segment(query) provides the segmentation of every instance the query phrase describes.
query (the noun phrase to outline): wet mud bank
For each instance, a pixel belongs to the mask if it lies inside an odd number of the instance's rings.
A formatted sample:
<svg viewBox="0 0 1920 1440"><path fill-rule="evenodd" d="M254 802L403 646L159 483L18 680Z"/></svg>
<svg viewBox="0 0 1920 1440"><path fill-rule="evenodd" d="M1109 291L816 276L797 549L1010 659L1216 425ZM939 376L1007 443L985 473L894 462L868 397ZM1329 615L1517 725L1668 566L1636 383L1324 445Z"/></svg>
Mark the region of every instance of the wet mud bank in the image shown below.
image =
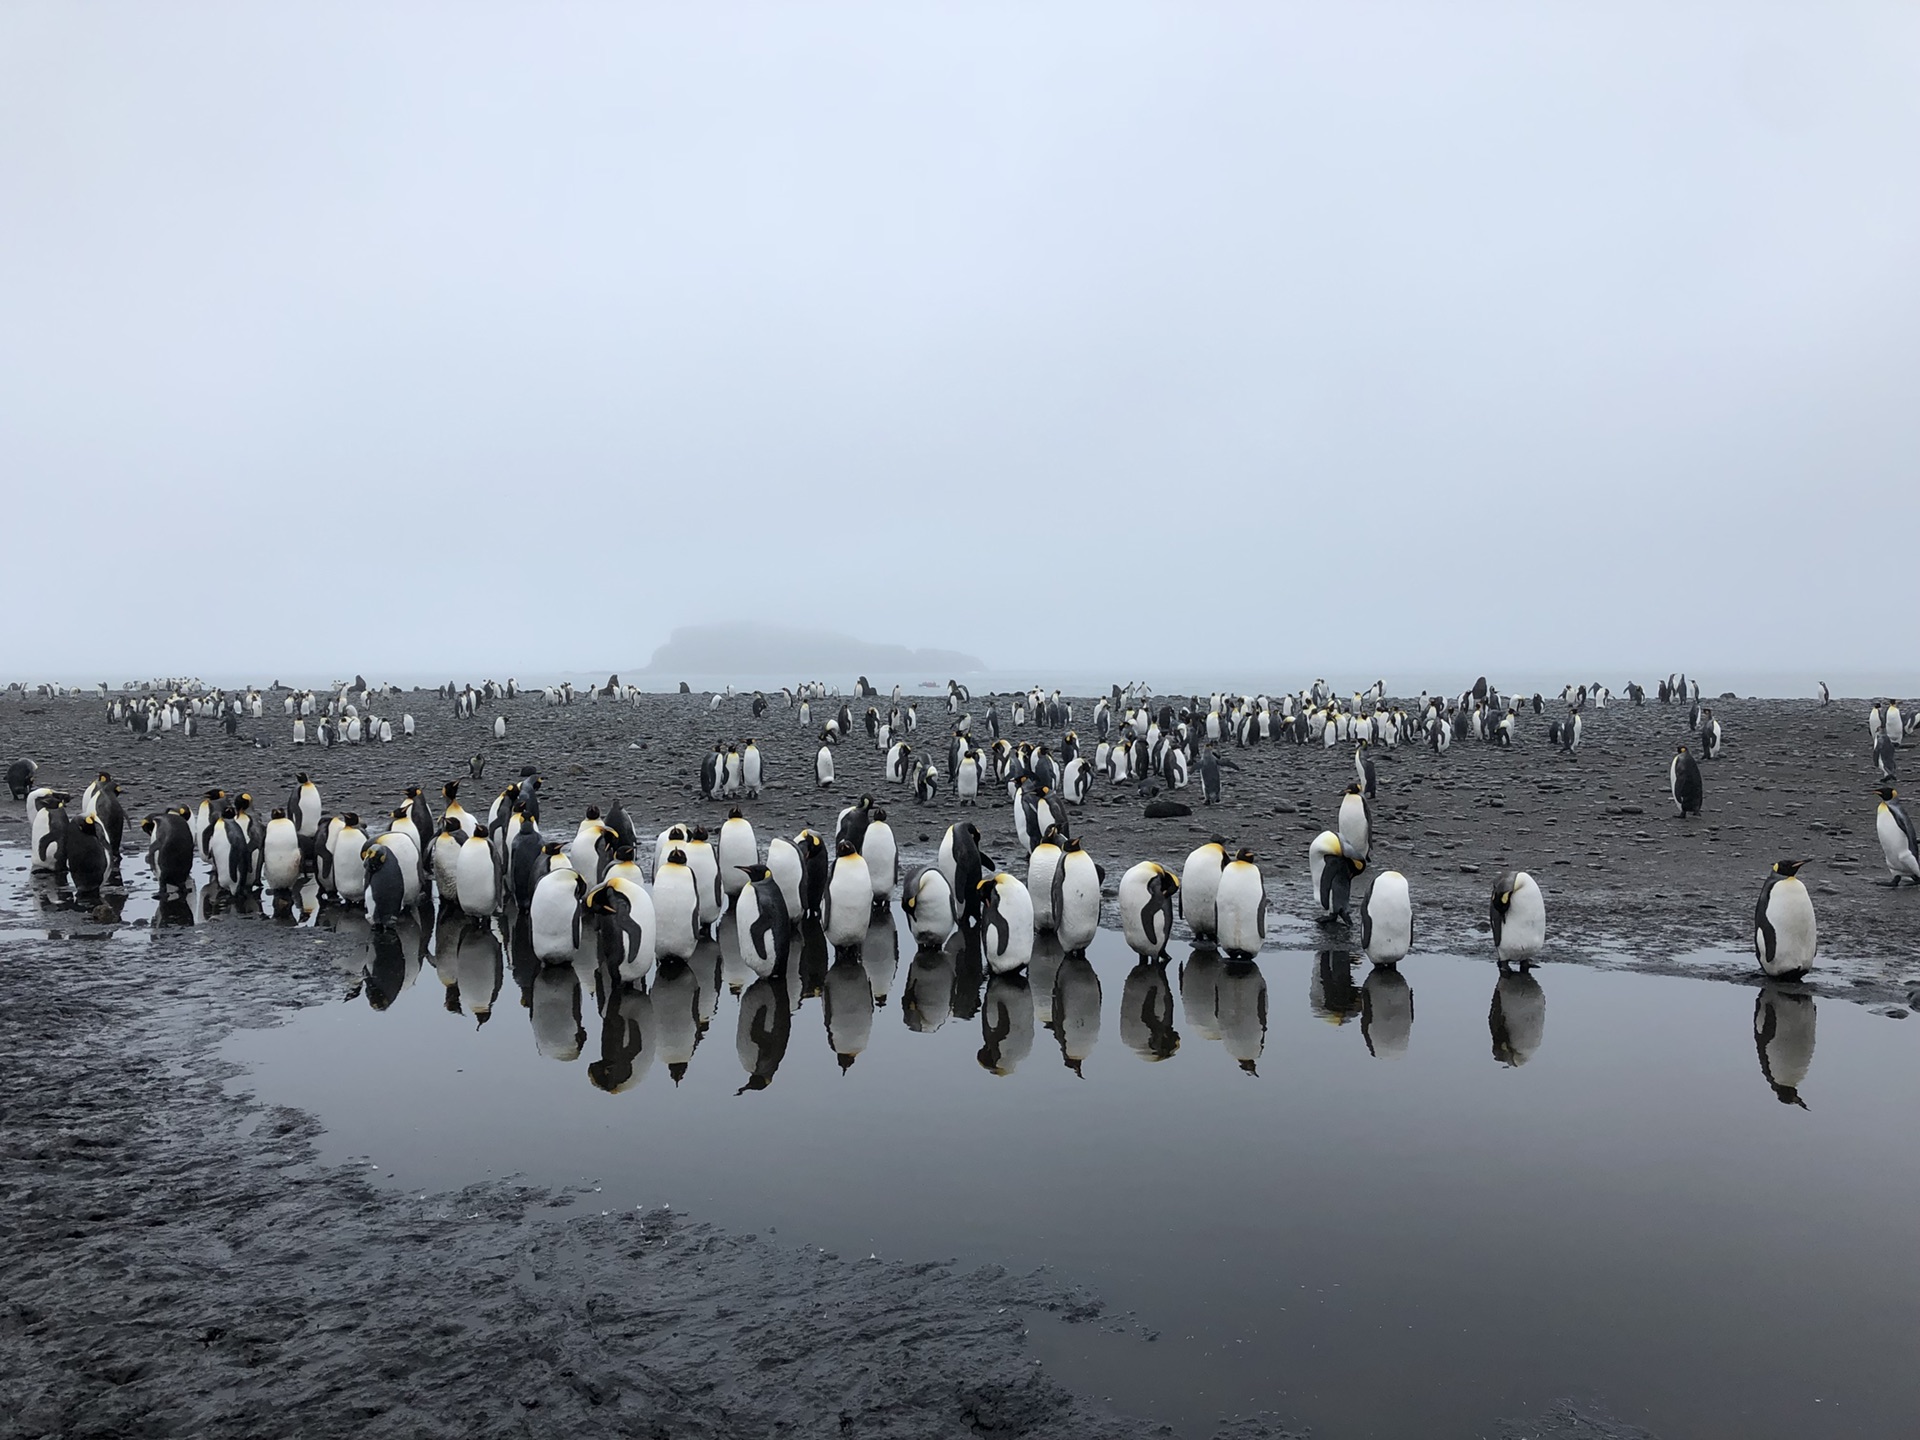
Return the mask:
<svg viewBox="0 0 1920 1440"><path fill-rule="evenodd" d="M244 940L181 932L136 949L66 940L8 944L0 954L0 1048L9 1058L0 1146L5 1182L0 1251L8 1283L0 1325L0 1435L267 1435L1135 1435L1140 1425L1101 1412L1054 1383L1027 1352L1022 1335L1032 1317L1099 1318L1099 1302L1043 1276L833 1256L716 1230L672 1212L580 1213L585 1196L498 1184L414 1198L377 1190L355 1170L314 1164L309 1116L234 1096L214 1048L232 1026L272 1024L286 1007L332 999L333 984L311 952L325 937L253 926Z"/></svg>

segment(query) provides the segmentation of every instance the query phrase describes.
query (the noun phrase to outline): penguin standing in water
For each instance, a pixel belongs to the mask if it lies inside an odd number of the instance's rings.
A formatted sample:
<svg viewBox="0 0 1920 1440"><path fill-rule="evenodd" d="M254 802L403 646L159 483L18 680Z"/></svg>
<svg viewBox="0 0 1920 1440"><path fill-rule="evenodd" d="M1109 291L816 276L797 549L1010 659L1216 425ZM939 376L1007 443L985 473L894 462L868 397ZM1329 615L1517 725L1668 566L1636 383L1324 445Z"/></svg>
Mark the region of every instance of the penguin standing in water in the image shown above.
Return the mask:
<svg viewBox="0 0 1920 1440"><path fill-rule="evenodd" d="M791 916L781 886L767 866L755 864L743 867L747 883L738 894L734 916L742 957L758 977L765 978L785 963L792 932Z"/></svg>
<svg viewBox="0 0 1920 1440"><path fill-rule="evenodd" d="M1505 872L1494 885L1490 905L1491 933L1497 956L1503 962L1527 963L1543 948L1546 935L1544 897L1531 875L1523 871Z"/></svg>
<svg viewBox="0 0 1920 1440"><path fill-rule="evenodd" d="M953 892L946 878L936 865L917 866L908 872L902 884L902 908L906 915L918 949L922 951L938 950L952 934L955 927L955 908Z"/></svg>
<svg viewBox="0 0 1920 1440"><path fill-rule="evenodd" d="M1700 769L1685 744L1680 744L1670 765L1669 782L1671 795L1678 808L1681 819L1701 813L1703 801L1703 785Z"/></svg>
<svg viewBox="0 0 1920 1440"><path fill-rule="evenodd" d="M1260 950L1265 938L1267 906L1262 876L1252 850L1243 848L1221 872L1216 899L1216 920L1218 941L1230 959L1249 960Z"/></svg>
<svg viewBox="0 0 1920 1440"><path fill-rule="evenodd" d="M984 957L995 976L1006 976L1028 964L1032 957L1034 946L1033 904L1029 891L1017 878L1004 871L978 881L976 888L980 898L980 927Z"/></svg>
<svg viewBox="0 0 1920 1440"><path fill-rule="evenodd" d="M1770 982L1762 985L1757 995L1754 1019L1755 1041L1763 1076L1781 1103L1808 1108L1798 1092L1810 1065L1815 1046L1816 1010L1814 998L1803 990Z"/></svg>
<svg viewBox="0 0 1920 1440"><path fill-rule="evenodd" d="M800 864L799 892L800 896L800 919L820 919L826 901L831 865L824 838L810 829L802 829L793 842L799 854Z"/></svg>
<svg viewBox="0 0 1920 1440"><path fill-rule="evenodd" d="M363 846L359 857L363 867L364 885L372 925L377 929L393 929L404 906L405 883L400 863L386 845L375 843Z"/></svg>
<svg viewBox="0 0 1920 1440"><path fill-rule="evenodd" d="M1224 838L1216 836L1189 854L1184 864L1177 889L1181 914L1196 937L1212 939L1217 933L1217 900L1219 883L1228 861Z"/></svg>
<svg viewBox="0 0 1920 1440"><path fill-rule="evenodd" d="M63 842L67 868L75 890L81 894L94 894L99 891L109 872L111 865L110 849L100 824L92 814L85 814L67 826Z"/></svg>
<svg viewBox="0 0 1920 1440"><path fill-rule="evenodd" d="M1754 950L1761 969L1770 979L1791 981L1801 979L1813 965L1817 947L1817 923L1810 896L1796 872L1810 861L1784 860L1774 863L1756 904L1754 924Z"/></svg>
<svg viewBox="0 0 1920 1440"><path fill-rule="evenodd" d="M1412 936L1412 918L1409 887L1405 877L1399 871L1387 871L1379 874L1363 900L1361 910L1361 945L1376 966L1393 966L1410 951Z"/></svg>
<svg viewBox="0 0 1920 1440"><path fill-rule="evenodd" d="M837 843L835 860L828 881L826 902L822 918L828 941L838 950L858 949L864 941L873 904L873 882L867 863L851 840L842 839Z"/></svg>
<svg viewBox="0 0 1920 1440"><path fill-rule="evenodd" d="M1118 903L1124 936L1129 947L1146 960L1163 957L1170 939L1179 880L1169 870L1153 861L1142 861L1130 868L1122 878L1118 893Z"/></svg>
<svg viewBox="0 0 1920 1440"><path fill-rule="evenodd" d="M189 816L183 807L144 819L141 828L149 838L147 861L163 894L170 889L183 893L190 885L195 846Z"/></svg>
<svg viewBox="0 0 1920 1440"><path fill-rule="evenodd" d="M1888 887L1897 889L1903 877L1920 886L1920 846L1913 823L1897 803L1897 791L1890 787L1882 787L1875 792L1881 802L1877 808L1876 829L1887 867L1892 877Z"/></svg>
<svg viewBox="0 0 1920 1440"><path fill-rule="evenodd" d="M1310 882L1320 910L1318 922L1324 925L1347 920L1352 878L1365 870L1365 859L1346 854L1341 837L1333 831L1322 831L1311 843L1309 853Z"/></svg>

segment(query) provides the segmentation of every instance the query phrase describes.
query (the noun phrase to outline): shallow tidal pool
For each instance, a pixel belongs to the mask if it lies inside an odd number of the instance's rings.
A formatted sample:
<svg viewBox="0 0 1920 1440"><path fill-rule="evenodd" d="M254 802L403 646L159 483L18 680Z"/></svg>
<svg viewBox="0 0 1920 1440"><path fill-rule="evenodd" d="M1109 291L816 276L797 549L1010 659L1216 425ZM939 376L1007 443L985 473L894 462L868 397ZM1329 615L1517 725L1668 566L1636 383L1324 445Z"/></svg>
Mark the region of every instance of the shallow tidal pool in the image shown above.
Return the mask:
<svg viewBox="0 0 1920 1440"><path fill-rule="evenodd" d="M834 959L816 936L783 975L757 982L729 943L656 971L643 992L604 985L592 962L547 967L455 919L375 940L358 916L319 912L346 999L228 1042L254 1095L314 1112L326 1127L322 1156L413 1191L510 1176L586 1190L590 1208L656 1207L841 1253L1050 1267L1105 1299L1108 1323L1034 1322L1034 1349L1062 1381L1192 1435L1226 1414L1268 1409L1323 1436L1477 1436L1494 1415L1525 1416L1556 1396L1598 1397L1620 1417L1665 1437L1830 1437L1904 1434L1920 1404L1919 1146L1920 1028L1806 992L1554 965L1505 974L1489 960L1418 954L1385 971L1349 951L1269 951L1243 965L1180 944L1170 962L1143 964L1105 930L1082 961L1043 948L1027 977L989 980L960 948L917 957L905 929L877 920L861 953Z"/></svg>

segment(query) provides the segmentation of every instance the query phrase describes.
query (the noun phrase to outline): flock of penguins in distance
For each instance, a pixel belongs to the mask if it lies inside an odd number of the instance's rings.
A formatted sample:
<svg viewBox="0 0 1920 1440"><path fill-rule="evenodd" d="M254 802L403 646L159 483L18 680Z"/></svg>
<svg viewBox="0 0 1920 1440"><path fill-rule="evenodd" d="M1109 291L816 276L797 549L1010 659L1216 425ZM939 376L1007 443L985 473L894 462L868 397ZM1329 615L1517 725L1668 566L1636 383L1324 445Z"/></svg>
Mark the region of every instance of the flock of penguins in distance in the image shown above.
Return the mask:
<svg viewBox="0 0 1920 1440"><path fill-rule="evenodd" d="M833 787L837 752L864 741L883 757L883 778L932 803L944 785L965 809L986 785L1005 787L1026 876L997 867L978 825L963 817L947 827L935 860L905 872L886 812L867 794L839 810L831 835L809 828L763 842L736 805L715 836L697 824L671 823L648 842L619 798L558 829L541 813L541 774L527 765L477 813L461 800L462 783L483 783L486 757L476 754L434 802L416 785L377 818L327 807L320 785L306 771L263 821L250 794L217 789L139 822L162 902L191 890L196 862L210 869L209 893L234 899L269 892L280 910L334 906L363 910L376 934L431 906L507 938L547 966L592 960L609 980L643 990L657 964L686 960L721 931L760 979L782 974L808 938L855 956L897 895L916 944L935 952L955 937L996 977L1020 973L1043 947L1083 956L1111 894L1127 945L1145 961L1164 962L1176 915L1228 964L1252 959L1267 937L1267 898L1257 856L1215 837L1188 854L1178 872L1150 858L1126 868L1115 891L1073 830L1073 814L1096 782L1139 785L1150 815L1192 813L1175 795L1198 776L1203 804L1220 799L1224 744L1352 745L1355 770L1331 826L1311 840L1306 859L1322 926L1349 928L1354 881L1369 873L1376 780L1372 746L1513 745L1523 712L1546 713L1545 697L1504 696L1481 679L1459 696L1390 705L1381 683L1342 701L1322 681L1280 697L1218 694L1173 704L1140 685L1114 686L1082 721L1094 743L1075 732L1074 705L1056 691L989 697L979 718L967 686L947 683L944 764L914 756L920 704L882 695L861 676L850 700L816 682L750 699L756 721L780 705L818 742L816 784ZM415 734L414 718L376 715L399 691L356 682L330 691L220 691L174 681L142 695L101 691L108 723L142 733L224 726L282 711L299 746L378 743ZM113 776L102 770L79 793L38 782L36 762L21 758L7 772L12 796L30 809L31 866L86 896L117 876L128 823ZM1796 981L1814 964L1818 936L1812 900L1791 857L1772 864L1754 908L1754 955L1769 980ZM1881 780L1876 826L1892 885L1920 882L1920 843L1891 786L1907 725L1897 702L1875 703L1868 719ZM1502 974L1524 970L1547 941L1546 903L1532 875L1517 869L1498 876L1490 895L1491 940ZM1688 705L1691 737L1669 760L1669 792L1683 821L1703 806L1701 763L1721 753L1724 730L1694 683L1676 674L1656 686L1659 703ZM1395 967L1413 945L1413 901L1404 875L1374 873L1357 906L1358 946L1377 967ZM640 692L611 677L605 687L442 686L437 697L466 717L523 694L554 704L635 700ZM751 741L718 745L700 761L700 792L712 800L759 794L763 759ZM1578 750L1588 714L1615 699L1604 686L1567 686L1547 736L1560 750ZM1004 734L1031 725L1062 737L1057 748ZM1644 705L1648 692L1630 683L1623 698Z"/></svg>

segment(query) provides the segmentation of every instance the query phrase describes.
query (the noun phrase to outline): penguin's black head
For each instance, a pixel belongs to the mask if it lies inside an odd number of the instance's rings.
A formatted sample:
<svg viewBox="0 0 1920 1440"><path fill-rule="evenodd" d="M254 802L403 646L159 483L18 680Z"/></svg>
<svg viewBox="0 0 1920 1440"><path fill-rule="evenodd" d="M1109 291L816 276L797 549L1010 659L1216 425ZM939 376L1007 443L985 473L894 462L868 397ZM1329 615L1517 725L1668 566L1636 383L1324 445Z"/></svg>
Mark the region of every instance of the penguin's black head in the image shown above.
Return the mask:
<svg viewBox="0 0 1920 1440"><path fill-rule="evenodd" d="M870 817L871 823L884 823L887 818L887 813L884 809L876 808L872 812Z"/></svg>
<svg viewBox="0 0 1920 1440"><path fill-rule="evenodd" d="M270 813L270 820L287 819L285 810L276 806Z"/></svg>
<svg viewBox="0 0 1920 1440"><path fill-rule="evenodd" d="M238 812L234 806L229 804L222 807L221 814L222 819L232 819L236 818Z"/></svg>
<svg viewBox="0 0 1920 1440"><path fill-rule="evenodd" d="M1688 748L1683 742L1677 746L1677 754L1685 755L1689 753Z"/></svg>
<svg viewBox="0 0 1920 1440"><path fill-rule="evenodd" d="M728 819L740 819L744 818L741 810L738 806L730 807Z"/></svg>
<svg viewBox="0 0 1920 1440"><path fill-rule="evenodd" d="M1796 875L1798 870L1808 863L1812 863L1811 858L1801 860L1784 860L1776 861L1771 868L1773 874L1783 877L1792 877Z"/></svg>
<svg viewBox="0 0 1920 1440"><path fill-rule="evenodd" d="M1237 852L1235 859L1240 862L1253 863L1255 859L1255 852L1250 848L1243 848Z"/></svg>
<svg viewBox="0 0 1920 1440"><path fill-rule="evenodd" d="M1354 795L1359 795L1363 793L1360 785L1357 781L1348 784L1345 789L1344 794L1351 796Z"/></svg>
<svg viewBox="0 0 1920 1440"><path fill-rule="evenodd" d="M554 842L547 842L542 845L542 854L549 856L556 856L564 853L564 846L555 840Z"/></svg>
<svg viewBox="0 0 1920 1440"><path fill-rule="evenodd" d="M737 867L752 883L771 879L771 873L767 866L760 864Z"/></svg>
<svg viewBox="0 0 1920 1440"><path fill-rule="evenodd" d="M445 817L441 823L441 832L447 834L462 834L463 831L457 817Z"/></svg>
<svg viewBox="0 0 1920 1440"><path fill-rule="evenodd" d="M850 840L842 839L836 843L836 855L841 858L855 855L859 853L857 849Z"/></svg>
<svg viewBox="0 0 1920 1440"><path fill-rule="evenodd" d="M490 833L488 826L484 824L476 824L473 830L472 838L483 840L487 839Z"/></svg>
<svg viewBox="0 0 1920 1440"><path fill-rule="evenodd" d="M356 812L345 812L342 817L343 822L347 827L356 828L360 825L360 818Z"/></svg>
<svg viewBox="0 0 1920 1440"><path fill-rule="evenodd" d="M1897 792L1892 786L1881 786L1874 792L1882 801L1891 801L1897 798Z"/></svg>

